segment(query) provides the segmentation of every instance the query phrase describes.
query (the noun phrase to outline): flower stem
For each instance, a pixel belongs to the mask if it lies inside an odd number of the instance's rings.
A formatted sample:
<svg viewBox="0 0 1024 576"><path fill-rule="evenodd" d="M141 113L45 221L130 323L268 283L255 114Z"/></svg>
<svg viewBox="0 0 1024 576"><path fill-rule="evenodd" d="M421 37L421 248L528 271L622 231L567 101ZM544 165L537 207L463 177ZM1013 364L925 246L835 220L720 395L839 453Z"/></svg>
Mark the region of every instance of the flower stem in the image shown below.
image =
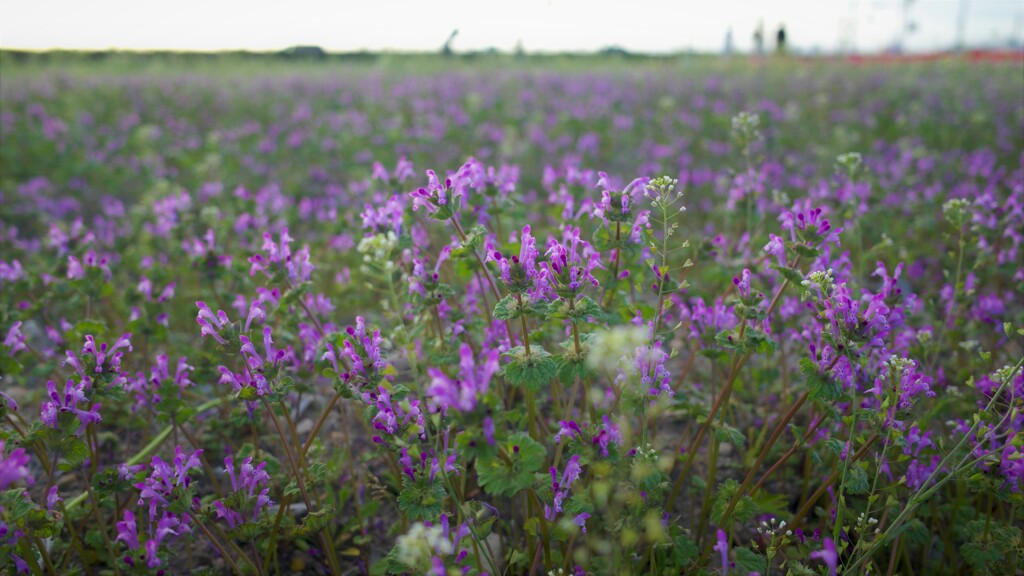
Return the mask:
<svg viewBox="0 0 1024 576"><path fill-rule="evenodd" d="M200 519L198 516L193 516L193 520L195 523L206 536L209 542L217 549L220 554L228 563L235 574L239 576L243 576L243 574L234 560L226 551L221 544Z"/></svg>

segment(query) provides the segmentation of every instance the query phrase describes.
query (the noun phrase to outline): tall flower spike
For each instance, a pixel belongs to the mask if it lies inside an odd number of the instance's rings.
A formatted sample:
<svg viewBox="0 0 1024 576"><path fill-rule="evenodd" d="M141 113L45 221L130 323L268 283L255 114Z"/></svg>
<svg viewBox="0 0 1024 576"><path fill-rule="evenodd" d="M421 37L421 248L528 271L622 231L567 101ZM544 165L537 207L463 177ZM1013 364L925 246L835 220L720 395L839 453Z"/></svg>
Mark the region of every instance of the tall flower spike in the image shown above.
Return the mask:
<svg viewBox="0 0 1024 576"><path fill-rule="evenodd" d="M222 310L215 316L205 302L197 301L196 304L199 310L196 319L197 324L201 325L201 335L211 337L222 345L227 345L228 341L220 335L220 331L230 324L227 314Z"/></svg>
<svg viewBox="0 0 1024 576"><path fill-rule="evenodd" d="M575 227L566 229L562 243L553 239L549 241L549 247L546 253L548 261L544 263L544 279L551 284L559 295L566 297L573 296L582 290L585 283L589 283L595 287L600 286L598 281L591 272L596 268L603 268L598 252L584 250L589 248L589 244L580 239L580 229Z"/></svg>
<svg viewBox="0 0 1024 576"><path fill-rule="evenodd" d="M558 513L562 512L562 503L569 493L571 486L580 476L582 469L579 463L580 455L573 455L566 464L561 477L560 482L559 480L556 468L551 467L550 472L552 480L553 502L551 506L545 505L545 518L549 521L553 521L556 517Z"/></svg>
<svg viewBox="0 0 1024 576"><path fill-rule="evenodd" d="M428 368L428 374L432 379L426 392L430 400L445 410L452 409L462 412L467 412L474 409L480 397L487 392L491 377L498 371L499 350L491 350L486 353L480 366L476 365L472 349L468 344L464 343L460 346L460 362L458 378L452 379L437 368Z"/></svg>
<svg viewBox="0 0 1024 576"><path fill-rule="evenodd" d="M829 576L836 576L838 565L838 554L834 543L831 538L825 537L822 550L809 553L810 557L822 560L828 568L829 572Z"/></svg>
<svg viewBox="0 0 1024 576"><path fill-rule="evenodd" d="M214 503L218 518L223 518L231 529L247 521L256 520L263 509L273 504L269 496L269 490L266 486L270 479L269 475L264 469L267 462L261 462L255 467L252 463L252 457L247 457L238 468L237 472L233 461L230 456L225 458L225 471L230 478L232 491L240 494L251 501L243 504L242 508L246 510L248 518L244 517L239 511L228 507L223 501L217 499ZM233 498L228 501L238 503Z"/></svg>
<svg viewBox="0 0 1024 576"><path fill-rule="evenodd" d="M105 342L97 345L92 335L86 335L82 351L84 356L92 356L95 368L93 372L98 373L108 372L115 373L120 371L120 362L123 355L119 350L126 348L128 352L133 350L130 340L132 334L126 333L116 341L114 345L110 348Z"/></svg>
<svg viewBox="0 0 1024 576"><path fill-rule="evenodd" d="M714 550L719 552L721 561L723 575L727 575L729 571L729 548L727 535L723 529L717 529L717 541Z"/></svg>
<svg viewBox="0 0 1024 576"><path fill-rule="evenodd" d="M27 345L25 343L26 339L24 335L21 331L22 322L19 321L12 324L5 337L3 343L8 349L8 355L12 357L22 350L26 349Z"/></svg>
<svg viewBox="0 0 1024 576"><path fill-rule="evenodd" d="M606 172L598 172L599 177L596 187L602 189L602 198L593 211L594 216L608 222L626 222L631 218L632 208L638 197L644 194L646 190L646 185L650 178L643 177L636 178L620 191L614 189Z"/></svg>
<svg viewBox="0 0 1024 576"><path fill-rule="evenodd" d="M785 267L787 263L785 243L780 237L773 234L769 234L770 240L764 248L765 252L776 257L777 262L779 266Z"/></svg>
<svg viewBox="0 0 1024 576"><path fill-rule="evenodd" d="M50 401L43 403L41 410L41 420L46 426L57 429L59 425L58 419L60 413L71 413L79 420L80 424L77 434L81 435L87 424L98 422L102 420L99 410L101 404L95 404L90 407L78 408L79 402L87 402L85 391L86 381L76 383L72 378L65 383L63 393L58 393L56 383L50 380L47 384L47 390Z"/></svg>
<svg viewBox="0 0 1024 576"><path fill-rule="evenodd" d="M547 287L537 266L538 251L535 238L531 235L531 226L523 226L520 236L520 248L519 255L507 258L490 243L485 246L486 252L486 260L496 262L500 271L500 277L503 283L510 292L517 294L526 293L535 298L543 296Z"/></svg>
<svg viewBox="0 0 1024 576"><path fill-rule="evenodd" d="M413 203L413 210L417 211L421 208L425 209L432 219L445 220L449 219L457 213L461 206L461 199L465 183L459 181L459 177L457 174L455 180L447 177L442 184L434 170L427 170L426 174L428 182L426 186L409 193Z"/></svg>
<svg viewBox="0 0 1024 576"><path fill-rule="evenodd" d="M29 485L33 484L34 479L28 467L30 458L27 452L22 448L17 448L8 453L5 448L5 441L0 440L0 491L6 490L15 483L22 481Z"/></svg>
<svg viewBox="0 0 1024 576"><path fill-rule="evenodd" d="M832 228L828 219L823 216L823 209L819 207L803 212L796 212L786 211L779 218L783 230L789 230L792 242L805 242L814 248L826 243L834 243L839 247L839 233L843 230Z"/></svg>

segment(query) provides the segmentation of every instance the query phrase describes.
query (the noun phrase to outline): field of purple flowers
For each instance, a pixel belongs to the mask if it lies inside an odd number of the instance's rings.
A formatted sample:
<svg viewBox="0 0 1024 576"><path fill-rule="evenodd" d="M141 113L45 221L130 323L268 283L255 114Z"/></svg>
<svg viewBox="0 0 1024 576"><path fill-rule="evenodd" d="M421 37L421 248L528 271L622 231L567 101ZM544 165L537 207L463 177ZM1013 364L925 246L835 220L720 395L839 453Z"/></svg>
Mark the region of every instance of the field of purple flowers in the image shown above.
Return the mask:
<svg viewBox="0 0 1024 576"><path fill-rule="evenodd" d="M843 64L586 66L558 71L525 65L506 71L460 70L438 63L400 72L357 66L292 71L6 72L0 95L0 574L219 574L711 574L1021 574L1024 566L1024 70L1019 62L971 66L948 63L857 67Z"/></svg>

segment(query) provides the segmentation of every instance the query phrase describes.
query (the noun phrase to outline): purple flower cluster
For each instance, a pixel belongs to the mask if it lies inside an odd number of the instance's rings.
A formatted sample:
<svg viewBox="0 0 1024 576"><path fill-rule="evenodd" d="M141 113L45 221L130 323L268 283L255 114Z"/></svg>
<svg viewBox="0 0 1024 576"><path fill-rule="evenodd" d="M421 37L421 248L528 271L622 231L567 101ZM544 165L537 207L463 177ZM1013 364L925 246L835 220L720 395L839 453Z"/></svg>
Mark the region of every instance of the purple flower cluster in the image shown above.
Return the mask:
<svg viewBox="0 0 1024 576"><path fill-rule="evenodd" d="M56 429L61 425L59 418L61 414L69 414L80 424L76 434L80 436L88 424L101 422L102 418L99 412L100 403L90 404L86 394L86 379L79 382L69 378L64 386L63 393L58 392L56 383L50 380L47 384L47 396L51 399L42 405L41 414L41 420L46 426ZM85 403L85 407L79 407L79 403Z"/></svg>
<svg viewBox="0 0 1024 576"><path fill-rule="evenodd" d="M551 467L549 471L552 481L553 500L551 505L544 504L544 518L552 522L563 510L563 502L569 495L571 487L580 477L582 471L579 455L573 455L566 463L560 479L556 467ZM590 515L587 513L581 513L574 518L574 522L586 531L585 522Z"/></svg>
<svg viewBox="0 0 1024 576"><path fill-rule="evenodd" d="M225 471L230 479L232 493L237 496L233 499L229 499L229 504L225 504L225 500L218 500L213 503L218 518L224 520L230 528L234 528L248 521L256 521L261 511L272 505L267 484L270 480L270 475L265 471L266 461L254 466L252 457L245 458L237 471L233 461L230 456L225 458Z"/></svg>
<svg viewBox="0 0 1024 576"><path fill-rule="evenodd" d="M30 485L34 482L34 478L31 473L28 466L30 461L30 457L24 448L16 448L8 452L5 441L0 440L0 491L6 490L13 485L22 481Z"/></svg>
<svg viewBox="0 0 1024 576"><path fill-rule="evenodd" d="M499 268L501 281L512 294L527 294L532 298L541 300L549 289L544 277L537 263L540 254L536 246L536 241L531 232L531 228L528 224L522 228L520 239L520 251L518 256L505 257L492 243L487 243L485 247L486 253L486 261L496 262Z"/></svg>
<svg viewBox="0 0 1024 576"><path fill-rule="evenodd" d="M600 425L591 426L585 423L581 426L575 420L559 421L559 431L553 435L553 441L558 444L562 439L586 441L589 439L589 443L596 448L598 453L603 457L609 457L609 446L622 446L623 438L619 426L610 420L608 415L604 414Z"/></svg>
<svg viewBox="0 0 1024 576"><path fill-rule="evenodd" d="M595 287L599 286L599 282L592 274L593 270L604 267L601 263L601 254L592 249L589 244L581 239L579 228L571 227L564 231L563 240L549 239L546 252L547 260L541 264L541 280L551 286L558 295L570 299L583 290L585 284L588 283Z"/></svg>
<svg viewBox="0 0 1024 576"><path fill-rule="evenodd" d="M161 567L164 562L159 555L161 548L183 534L191 533L189 512L172 513L171 508L187 510L194 509L199 499L190 493L191 481L189 475L191 471L201 468L199 457L201 449L188 454L176 445L174 459L168 463L157 456L153 457L149 465L149 476L144 480L133 485L141 492L138 504L149 511L141 531L134 514L129 508L124 511L123 520L117 523L117 541L123 542L130 552L137 555L126 555L123 559L126 564L134 566L136 562L144 560L149 568Z"/></svg>
<svg viewBox="0 0 1024 576"><path fill-rule="evenodd" d="M112 347L105 343L97 344L93 335L86 335L81 359L69 350L65 352L65 364L73 367L83 382L90 385L97 378L105 375L114 377L111 384L123 385L126 379L121 370L121 363L124 353L122 349L129 351L134 350L130 341L132 335L128 333L119 338Z"/></svg>
<svg viewBox="0 0 1024 576"><path fill-rule="evenodd" d="M458 351L460 359L458 377L453 379L437 368L427 368L431 380L426 393L429 402L444 411L450 409L462 412L469 412L473 410L482 395L486 394L491 378L499 369L498 361L499 355L498 350L488 350L478 367L472 349L468 344L463 343Z"/></svg>
<svg viewBox="0 0 1024 576"><path fill-rule="evenodd" d="M283 270L291 283L299 283L309 281L315 268L310 259L310 250L308 245L304 245L301 249L293 254L289 245L295 240L288 233L288 229L284 228L280 233L279 242L275 242L271 233L267 232L263 235L262 254L257 253L249 258L250 265L250 275L254 276L258 273L262 273L269 278L273 278L273 272L277 269Z"/></svg>
<svg viewBox="0 0 1024 576"><path fill-rule="evenodd" d="M143 408L155 409L162 400L161 389L165 384L173 384L177 389L179 399L186 388L194 385L190 378L194 368L187 363L187 358L181 357L176 361L173 377L170 372L169 359L166 354L160 354L156 358L148 376L139 371L134 379L129 379L125 386L126 391L132 394L135 399L133 411L137 411Z"/></svg>

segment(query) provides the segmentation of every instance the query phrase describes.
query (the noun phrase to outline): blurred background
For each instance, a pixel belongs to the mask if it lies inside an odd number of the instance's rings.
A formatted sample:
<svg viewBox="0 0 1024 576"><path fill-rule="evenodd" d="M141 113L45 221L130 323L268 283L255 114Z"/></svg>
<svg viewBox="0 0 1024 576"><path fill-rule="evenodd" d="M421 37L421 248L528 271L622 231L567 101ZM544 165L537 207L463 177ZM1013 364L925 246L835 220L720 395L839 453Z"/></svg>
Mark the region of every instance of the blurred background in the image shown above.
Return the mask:
<svg viewBox="0 0 1024 576"><path fill-rule="evenodd" d="M783 51L799 55L868 54L922 54L965 50L1020 51L1024 46L1024 0L717 0L713 2L690 0L636 0L631 2L602 0L388 0L365 2L330 0L265 1L243 0L180 0L176 2L141 2L137 0L45 0L23 1L0 1L0 47L8 52L66 50L93 51L230 51L299 54L441 52L456 54L483 53L534 54L611 52L661 55L686 53L767 54Z"/></svg>

